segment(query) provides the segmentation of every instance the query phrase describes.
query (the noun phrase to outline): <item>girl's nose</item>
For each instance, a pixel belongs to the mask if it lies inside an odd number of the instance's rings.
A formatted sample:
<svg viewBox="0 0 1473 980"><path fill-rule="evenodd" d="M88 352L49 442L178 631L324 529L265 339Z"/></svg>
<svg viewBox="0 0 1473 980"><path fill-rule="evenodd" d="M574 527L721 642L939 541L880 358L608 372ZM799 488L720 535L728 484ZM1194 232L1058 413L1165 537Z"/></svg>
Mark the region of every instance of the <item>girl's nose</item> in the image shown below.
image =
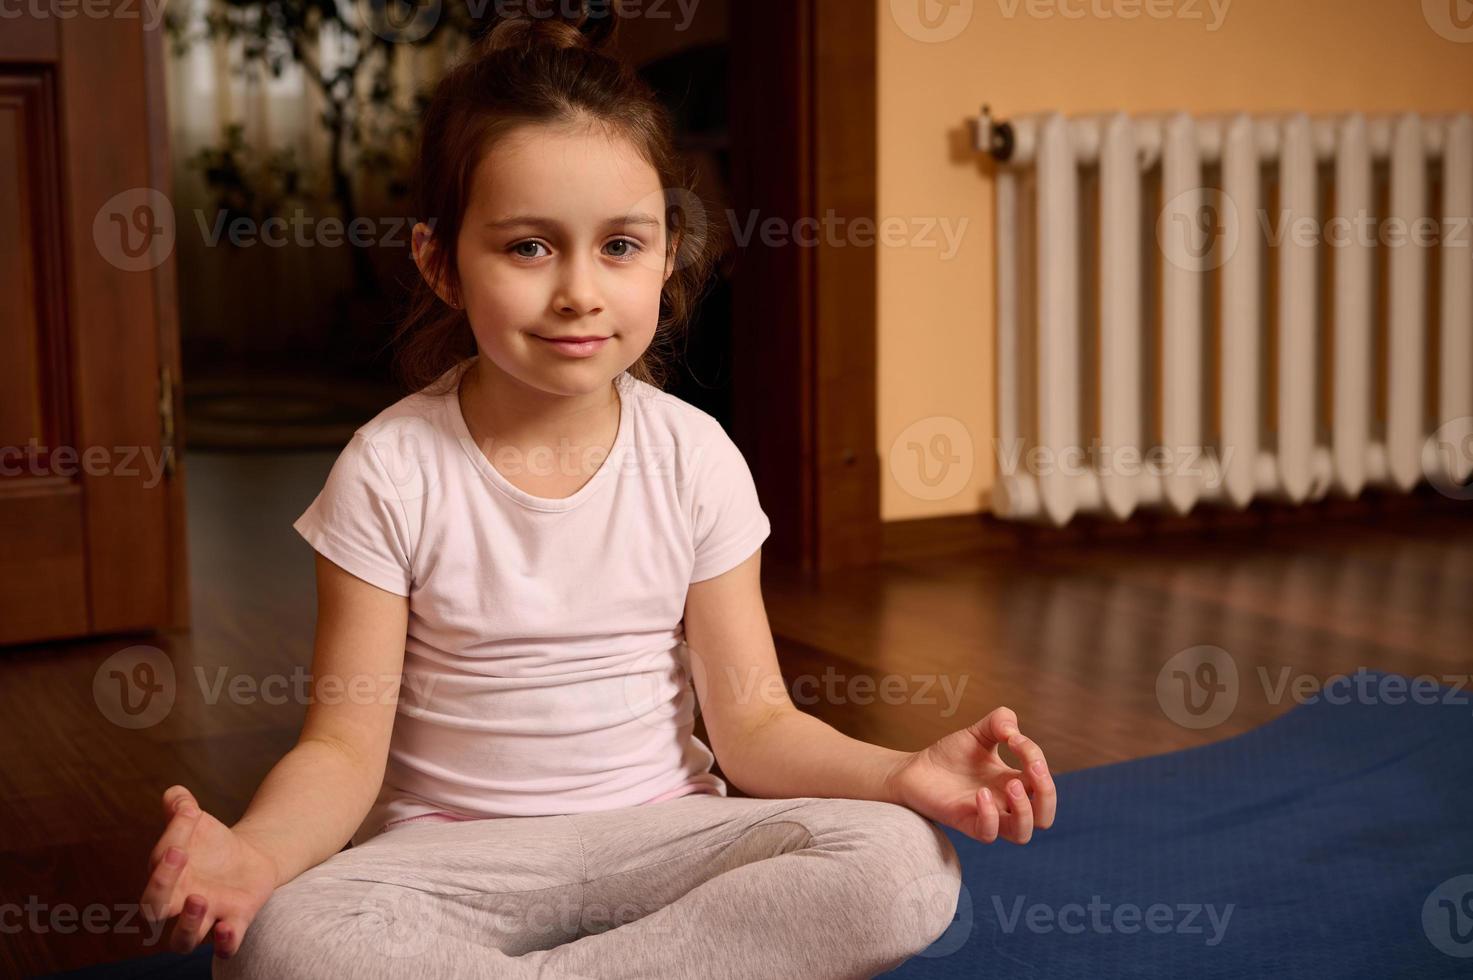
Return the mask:
<svg viewBox="0 0 1473 980"><path fill-rule="evenodd" d="M558 312L565 315L585 315L600 312L603 308L592 260L584 256L572 256L563 266L563 270L557 281L557 291L554 297L554 305Z"/></svg>

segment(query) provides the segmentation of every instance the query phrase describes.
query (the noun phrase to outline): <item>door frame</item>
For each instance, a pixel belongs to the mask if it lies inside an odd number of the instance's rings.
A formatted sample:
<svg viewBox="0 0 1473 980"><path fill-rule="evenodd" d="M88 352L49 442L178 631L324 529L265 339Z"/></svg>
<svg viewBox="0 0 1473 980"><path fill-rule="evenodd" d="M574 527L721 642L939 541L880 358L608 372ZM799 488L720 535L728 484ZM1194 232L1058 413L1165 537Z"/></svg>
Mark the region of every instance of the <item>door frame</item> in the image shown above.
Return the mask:
<svg viewBox="0 0 1473 980"><path fill-rule="evenodd" d="M840 230L877 217L877 68L878 10L876 0L794 0L790 2L731 4L731 124L733 232L756 227L753 239L737 249L733 273L733 437L747 456L773 531L764 554L806 575L880 560L880 461L877 446L877 248L821 238L829 216ZM762 238L762 223L776 217L779 231L770 241Z"/></svg>

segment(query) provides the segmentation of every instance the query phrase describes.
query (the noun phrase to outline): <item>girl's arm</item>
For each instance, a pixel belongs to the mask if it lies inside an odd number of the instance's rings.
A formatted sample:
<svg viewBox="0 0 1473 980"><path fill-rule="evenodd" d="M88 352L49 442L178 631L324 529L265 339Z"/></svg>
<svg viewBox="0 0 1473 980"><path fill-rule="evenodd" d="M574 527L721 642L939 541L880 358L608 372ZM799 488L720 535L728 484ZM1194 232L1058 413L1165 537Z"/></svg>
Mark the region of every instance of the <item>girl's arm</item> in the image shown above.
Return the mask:
<svg viewBox="0 0 1473 980"><path fill-rule="evenodd" d="M217 954L233 955L253 918L274 889L338 852L351 837L374 802L383 779L402 671L409 600L360 580L319 554L316 558L319 609L313 664L312 698L298 743L267 774L241 819L229 827L201 809L187 787L171 786L163 795L166 826L150 857L150 876L141 902L146 920L161 930L166 920L178 916L169 944L178 953L192 950L212 931Z"/></svg>
<svg viewBox="0 0 1473 980"><path fill-rule="evenodd" d="M895 802L989 844L1000 837L1018 844L1030 841L1034 828L1049 829L1056 813L1057 792L1041 748L1021 732L1016 714L1004 706L918 752L902 752L852 738L794 706L783 681L761 593L759 548L750 558L720 575L693 583L687 593L684 634L691 651L691 672L714 752L725 777L753 798L837 797ZM1004 744L1021 762L1016 769L999 751Z"/></svg>
<svg viewBox="0 0 1473 980"><path fill-rule="evenodd" d="M688 589L684 615L685 636L691 652L691 673L711 744L724 776L747 795L758 798L827 797L885 800L890 772L901 764L909 754L849 738L815 716L798 711L791 699L780 669L761 591L761 549L723 574L693 583Z"/></svg>
<svg viewBox="0 0 1473 980"><path fill-rule="evenodd" d="M273 858L279 886L338 852L351 837L374 802L383 780L405 650L409 600L360 580L317 553L318 618L313 667L313 696L298 743L266 776L241 819L231 829L248 836Z"/></svg>

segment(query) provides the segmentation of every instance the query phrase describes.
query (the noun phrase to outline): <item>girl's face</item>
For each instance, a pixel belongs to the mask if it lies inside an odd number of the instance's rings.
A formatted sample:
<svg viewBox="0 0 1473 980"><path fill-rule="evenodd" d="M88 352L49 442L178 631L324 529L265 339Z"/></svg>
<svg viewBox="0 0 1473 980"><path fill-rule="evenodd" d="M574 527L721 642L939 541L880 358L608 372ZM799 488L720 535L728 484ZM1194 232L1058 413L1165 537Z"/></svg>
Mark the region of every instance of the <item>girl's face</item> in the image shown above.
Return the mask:
<svg viewBox="0 0 1473 980"><path fill-rule="evenodd" d="M458 268L462 298L480 353L501 372L547 394L575 395L595 391L638 360L653 341L662 289L674 266L667 258L664 194L657 174L631 144L598 128L528 125L512 131L482 158L472 176L470 197L458 239ZM554 338L598 338L592 345L579 349L559 342Z"/></svg>

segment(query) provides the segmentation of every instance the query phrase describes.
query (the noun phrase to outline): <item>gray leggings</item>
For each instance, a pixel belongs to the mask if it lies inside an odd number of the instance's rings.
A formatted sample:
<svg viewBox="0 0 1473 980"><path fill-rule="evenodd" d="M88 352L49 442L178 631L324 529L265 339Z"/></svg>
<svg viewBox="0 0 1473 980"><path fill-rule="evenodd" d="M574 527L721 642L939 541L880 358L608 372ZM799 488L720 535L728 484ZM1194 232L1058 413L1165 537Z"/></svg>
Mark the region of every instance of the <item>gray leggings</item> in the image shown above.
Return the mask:
<svg viewBox="0 0 1473 980"><path fill-rule="evenodd" d="M960 891L960 864L950 840L936 824L907 808L883 802L823 798L755 799L694 795L656 803L579 814L403 824L335 855L277 889L250 926L235 957L212 959L215 980L431 978L762 978L858 978L885 972L928 946L950 926Z"/></svg>

